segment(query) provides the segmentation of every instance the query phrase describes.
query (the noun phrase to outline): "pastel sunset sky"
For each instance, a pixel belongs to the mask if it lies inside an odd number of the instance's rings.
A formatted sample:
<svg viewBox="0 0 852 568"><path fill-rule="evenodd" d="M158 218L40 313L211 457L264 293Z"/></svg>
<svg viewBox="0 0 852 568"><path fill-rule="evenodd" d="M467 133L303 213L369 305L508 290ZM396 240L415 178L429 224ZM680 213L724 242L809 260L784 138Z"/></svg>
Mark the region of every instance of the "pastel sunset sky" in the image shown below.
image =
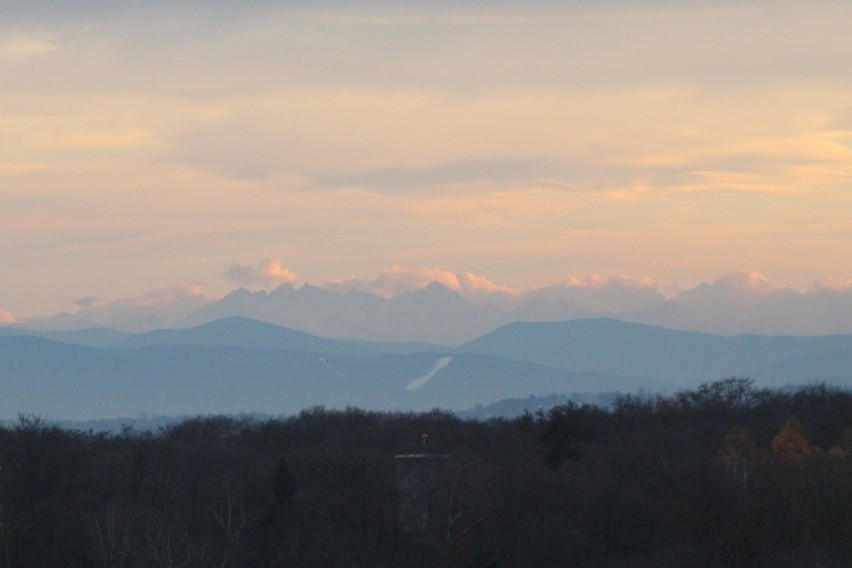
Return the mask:
<svg viewBox="0 0 852 568"><path fill-rule="evenodd" d="M224 295L241 281L270 286L284 281L319 282L425 269L465 273L516 291L593 275L619 275L687 288L736 270L757 270L779 284L807 290L816 279L848 284L852 266L852 2L589 0L538 3L461 1L318 2L249 0L242 2L1 0L0 5L0 312L24 318L71 309L84 298L117 299L175 287L199 289L209 297Z"/></svg>

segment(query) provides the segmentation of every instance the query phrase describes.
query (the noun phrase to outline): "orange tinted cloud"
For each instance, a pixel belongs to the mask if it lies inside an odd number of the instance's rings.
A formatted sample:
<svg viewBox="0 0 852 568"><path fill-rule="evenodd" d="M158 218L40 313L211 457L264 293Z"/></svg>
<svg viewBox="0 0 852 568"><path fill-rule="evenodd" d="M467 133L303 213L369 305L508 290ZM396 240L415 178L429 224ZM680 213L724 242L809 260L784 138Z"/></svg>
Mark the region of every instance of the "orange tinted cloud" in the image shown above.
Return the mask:
<svg viewBox="0 0 852 568"><path fill-rule="evenodd" d="M0 324L12 324L17 323L16 318L7 310L0 305Z"/></svg>
<svg viewBox="0 0 852 568"><path fill-rule="evenodd" d="M848 291L852 290L852 279L837 278L830 276L826 276L814 282L813 286L814 290L825 290Z"/></svg>
<svg viewBox="0 0 852 568"><path fill-rule="evenodd" d="M296 281L297 277L296 273L287 268L280 259L270 258L265 258L258 266L254 267L236 264L231 265L224 275L226 279L247 286L255 286L263 288L273 288L283 283L288 283Z"/></svg>
<svg viewBox="0 0 852 568"><path fill-rule="evenodd" d="M427 267L411 269L396 265L383 270L374 278L364 278L354 277L325 281L324 286L328 288L340 290L353 289L364 291L386 297L392 297L406 291L423 288L432 283L438 283L463 295L500 292L515 293L511 288L497 284L486 277L469 272L456 273L435 267Z"/></svg>

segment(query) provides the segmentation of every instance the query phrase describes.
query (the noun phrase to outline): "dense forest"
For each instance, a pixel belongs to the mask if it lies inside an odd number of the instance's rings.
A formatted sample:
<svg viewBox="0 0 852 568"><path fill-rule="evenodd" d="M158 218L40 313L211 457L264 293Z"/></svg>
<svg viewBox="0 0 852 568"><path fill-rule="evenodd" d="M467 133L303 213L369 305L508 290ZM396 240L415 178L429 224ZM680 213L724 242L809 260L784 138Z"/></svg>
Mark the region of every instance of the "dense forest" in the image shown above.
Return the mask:
<svg viewBox="0 0 852 568"><path fill-rule="evenodd" d="M115 434L67 430L38 417L24 416L0 429L0 567L246 567L281 566L442 567L849 566L852 562L852 393L818 384L787 392L758 389L745 379L728 379L663 398L618 397L609 408L572 403L511 419L463 420L447 412L389 413L313 408L288 418L267 419L215 416L187 419L152 432L127 428Z"/></svg>

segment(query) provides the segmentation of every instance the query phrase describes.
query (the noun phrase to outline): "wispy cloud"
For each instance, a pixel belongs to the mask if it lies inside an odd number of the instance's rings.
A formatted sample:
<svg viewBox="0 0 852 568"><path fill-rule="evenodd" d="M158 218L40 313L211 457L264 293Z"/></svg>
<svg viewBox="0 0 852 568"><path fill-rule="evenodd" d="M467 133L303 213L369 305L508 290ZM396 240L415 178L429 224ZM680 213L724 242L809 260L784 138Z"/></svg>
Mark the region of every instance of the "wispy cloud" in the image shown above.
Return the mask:
<svg viewBox="0 0 852 568"><path fill-rule="evenodd" d="M45 54L54 51L58 48L56 40L54 38L36 34L12 34L4 39L0 34L0 54L11 56L29 56Z"/></svg>
<svg viewBox="0 0 852 568"><path fill-rule="evenodd" d="M53 248L48 252L55 254L114 251L167 240L192 236L207 235L220 231L213 227L198 227L195 228L171 229L151 232L140 235L103 242L62 246Z"/></svg>
<svg viewBox="0 0 852 568"><path fill-rule="evenodd" d="M446 186L457 187L462 184L483 189L510 186L515 186L521 183L528 187L554 184L559 187L573 176L578 168L572 169L571 164L549 159L495 157L449 162L427 167L399 168L390 168L325 179L321 184L329 186L354 185L380 191L395 191L418 188L433 192L436 186Z"/></svg>
<svg viewBox="0 0 852 568"><path fill-rule="evenodd" d="M17 176L35 172L44 168L44 165L40 163L32 161L21 161L9 160L0 155L0 176Z"/></svg>

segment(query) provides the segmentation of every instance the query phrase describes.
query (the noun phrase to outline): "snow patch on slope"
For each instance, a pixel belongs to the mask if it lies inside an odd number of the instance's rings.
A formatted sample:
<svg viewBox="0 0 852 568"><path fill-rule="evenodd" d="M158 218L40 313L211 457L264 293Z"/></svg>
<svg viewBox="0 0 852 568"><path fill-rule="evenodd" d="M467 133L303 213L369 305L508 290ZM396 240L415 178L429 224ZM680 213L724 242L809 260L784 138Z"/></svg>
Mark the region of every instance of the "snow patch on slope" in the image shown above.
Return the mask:
<svg viewBox="0 0 852 568"><path fill-rule="evenodd" d="M406 390L415 391L421 387L441 370L451 363L452 359L452 356L445 356L437 360L437 361L427 373L420 377L411 381L406 387Z"/></svg>

